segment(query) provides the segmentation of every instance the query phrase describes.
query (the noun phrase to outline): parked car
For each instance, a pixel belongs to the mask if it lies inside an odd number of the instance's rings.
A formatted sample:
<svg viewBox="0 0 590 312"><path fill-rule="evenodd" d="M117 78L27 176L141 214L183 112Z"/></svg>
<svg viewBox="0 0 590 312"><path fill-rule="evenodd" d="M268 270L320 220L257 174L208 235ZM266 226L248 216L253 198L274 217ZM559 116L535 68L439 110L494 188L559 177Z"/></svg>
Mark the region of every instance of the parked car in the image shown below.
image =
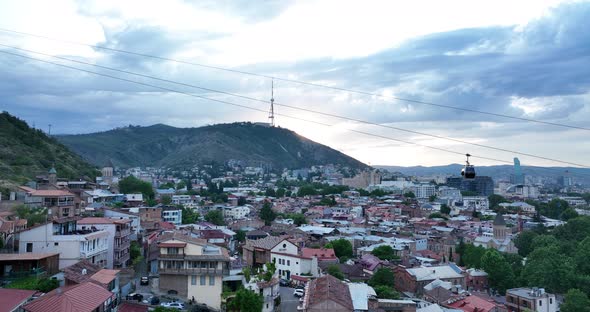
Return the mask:
<svg viewBox="0 0 590 312"><path fill-rule="evenodd" d="M183 303L177 302L164 302L166 303L161 303L160 306L161 306L174 309L183 310L184 310L185 307Z"/></svg>
<svg viewBox="0 0 590 312"><path fill-rule="evenodd" d="M149 285L149 278L146 276L142 276L144 277L141 277L140 281L140 285Z"/></svg>
<svg viewBox="0 0 590 312"><path fill-rule="evenodd" d="M141 301L143 300L143 295L136 293L131 293L126 296L127 301L128 300L132 300Z"/></svg>
<svg viewBox="0 0 590 312"><path fill-rule="evenodd" d="M144 303L152 305L156 305L160 304L160 299L158 297L154 296L150 296L148 299L144 300L143 299L143 304Z"/></svg>
<svg viewBox="0 0 590 312"><path fill-rule="evenodd" d="M304 295L304 290L302 289L295 289L294 294L294 296L299 297L303 297Z"/></svg>
<svg viewBox="0 0 590 312"><path fill-rule="evenodd" d="M280 279L279 284L280 282L280 286L289 286L290 284L290 282L288 280L284 279Z"/></svg>

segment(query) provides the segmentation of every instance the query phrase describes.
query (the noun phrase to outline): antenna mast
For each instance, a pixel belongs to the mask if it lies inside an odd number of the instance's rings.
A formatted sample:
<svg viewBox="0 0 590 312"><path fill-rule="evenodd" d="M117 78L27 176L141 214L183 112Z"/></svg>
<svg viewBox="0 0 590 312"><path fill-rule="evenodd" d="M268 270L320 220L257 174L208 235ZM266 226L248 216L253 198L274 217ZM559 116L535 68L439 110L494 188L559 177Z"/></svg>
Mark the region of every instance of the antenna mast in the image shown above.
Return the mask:
<svg viewBox="0 0 590 312"><path fill-rule="evenodd" d="M274 79L272 79L271 82L271 96L270 103L269 120L270 126L273 127L275 126L274 117L275 119L274 112Z"/></svg>

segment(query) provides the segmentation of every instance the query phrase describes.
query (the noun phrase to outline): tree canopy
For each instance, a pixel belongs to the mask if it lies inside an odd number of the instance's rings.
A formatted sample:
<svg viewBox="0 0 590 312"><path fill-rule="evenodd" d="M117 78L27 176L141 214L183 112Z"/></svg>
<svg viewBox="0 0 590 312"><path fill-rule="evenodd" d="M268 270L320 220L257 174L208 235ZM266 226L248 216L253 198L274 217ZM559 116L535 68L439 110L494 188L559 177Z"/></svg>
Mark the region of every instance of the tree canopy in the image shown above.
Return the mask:
<svg viewBox="0 0 590 312"><path fill-rule="evenodd" d="M346 239L341 238L333 241L327 244L326 244L325 248L333 248L336 255L343 262L353 257L353 248L351 242Z"/></svg>
<svg viewBox="0 0 590 312"><path fill-rule="evenodd" d="M225 222L223 214L220 210L211 210L205 215L205 219L206 221L218 226L225 225Z"/></svg>
<svg viewBox="0 0 590 312"><path fill-rule="evenodd" d="M127 176L119 181L119 189L121 193L128 194L137 193L141 193L148 199L154 199L154 191L152 187L151 183L141 180L133 176Z"/></svg>
<svg viewBox="0 0 590 312"><path fill-rule="evenodd" d="M388 268L384 267L378 269L369 280L368 283L370 286L375 287L381 285L390 287L394 287L395 285L394 274L392 270Z"/></svg>
<svg viewBox="0 0 590 312"><path fill-rule="evenodd" d="M327 268L327 272L328 274L341 280L345 279L344 278L344 275L338 266L339 265L333 264Z"/></svg>
<svg viewBox="0 0 590 312"><path fill-rule="evenodd" d="M263 205L262 209L260 210L259 215L260 219L264 221L267 226L271 225L272 221L276 219L277 214L272 209L272 204L269 202L265 202Z"/></svg>
<svg viewBox="0 0 590 312"><path fill-rule="evenodd" d="M263 299L262 295L256 294L254 291L242 288L236 292L236 296L231 301L228 307L231 311L252 312L258 312L262 311L263 305Z"/></svg>
<svg viewBox="0 0 590 312"><path fill-rule="evenodd" d="M395 251L391 246L387 245L383 245L377 247L373 249L372 254L377 257L381 260L392 260L400 258L397 256Z"/></svg>

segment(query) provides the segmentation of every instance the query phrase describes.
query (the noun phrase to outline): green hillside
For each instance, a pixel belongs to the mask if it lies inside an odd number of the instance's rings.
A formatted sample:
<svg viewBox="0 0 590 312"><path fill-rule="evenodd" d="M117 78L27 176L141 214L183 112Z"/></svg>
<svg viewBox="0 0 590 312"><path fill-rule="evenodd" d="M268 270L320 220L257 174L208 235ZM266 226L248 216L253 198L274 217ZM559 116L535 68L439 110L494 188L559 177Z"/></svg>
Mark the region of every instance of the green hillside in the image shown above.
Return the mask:
<svg viewBox="0 0 590 312"><path fill-rule="evenodd" d="M40 174L47 173L54 163L58 173L58 177L69 178L77 178L83 176L94 178L99 173L96 169L54 138L48 136L40 130L30 128L25 121L19 119L4 111L0 116L0 184L20 184Z"/></svg>
<svg viewBox="0 0 590 312"><path fill-rule="evenodd" d="M97 165L102 165L110 159L117 166L125 167L144 166L182 166L216 162L221 163L230 160L239 160L248 165L268 164L276 168L298 168L324 164L337 164L359 169L366 167L366 165L340 152L307 139L287 129L261 126L250 123L234 123L192 128L177 128L160 124L146 127L132 126L99 133L58 136L59 140L89 161Z"/></svg>

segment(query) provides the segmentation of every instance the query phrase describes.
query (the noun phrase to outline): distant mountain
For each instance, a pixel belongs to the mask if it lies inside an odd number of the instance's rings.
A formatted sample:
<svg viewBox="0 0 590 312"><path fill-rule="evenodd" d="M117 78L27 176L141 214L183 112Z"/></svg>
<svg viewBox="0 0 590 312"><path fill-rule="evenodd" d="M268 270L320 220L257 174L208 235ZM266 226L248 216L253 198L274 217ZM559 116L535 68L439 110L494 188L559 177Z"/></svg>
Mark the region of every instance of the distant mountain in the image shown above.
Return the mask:
<svg viewBox="0 0 590 312"><path fill-rule="evenodd" d="M238 160L247 165L270 165L276 168L298 168L324 164L339 164L358 169L368 167L364 164L338 151L305 138L288 129L263 126L250 123L232 123L192 128L177 128L161 124L144 127L132 126L98 133L58 136L59 140L90 162L100 166L111 160L115 166L127 167L144 166L164 166L168 167L185 166L215 162L222 163L231 160Z"/></svg>
<svg viewBox="0 0 590 312"><path fill-rule="evenodd" d="M525 166L521 166L522 172L526 175L547 177L556 179L564 174L567 169L569 175L571 175L575 182L580 183L590 184L590 169L585 168L563 167L547 167ZM426 167L422 166L405 167L397 166L373 166L377 168L385 169L391 172L399 172L405 175L414 176L447 175L459 175L463 165L459 164L450 164L450 165ZM494 179L508 179L513 172L513 165L480 166L476 166L477 175L490 176Z"/></svg>
<svg viewBox="0 0 590 312"><path fill-rule="evenodd" d="M54 138L48 136L40 130L30 128L27 123L3 111L0 115L0 178L1 182L12 184L20 184L40 174L45 174L54 165L58 172L58 177L71 178L86 176L93 178L99 173L95 168Z"/></svg>

